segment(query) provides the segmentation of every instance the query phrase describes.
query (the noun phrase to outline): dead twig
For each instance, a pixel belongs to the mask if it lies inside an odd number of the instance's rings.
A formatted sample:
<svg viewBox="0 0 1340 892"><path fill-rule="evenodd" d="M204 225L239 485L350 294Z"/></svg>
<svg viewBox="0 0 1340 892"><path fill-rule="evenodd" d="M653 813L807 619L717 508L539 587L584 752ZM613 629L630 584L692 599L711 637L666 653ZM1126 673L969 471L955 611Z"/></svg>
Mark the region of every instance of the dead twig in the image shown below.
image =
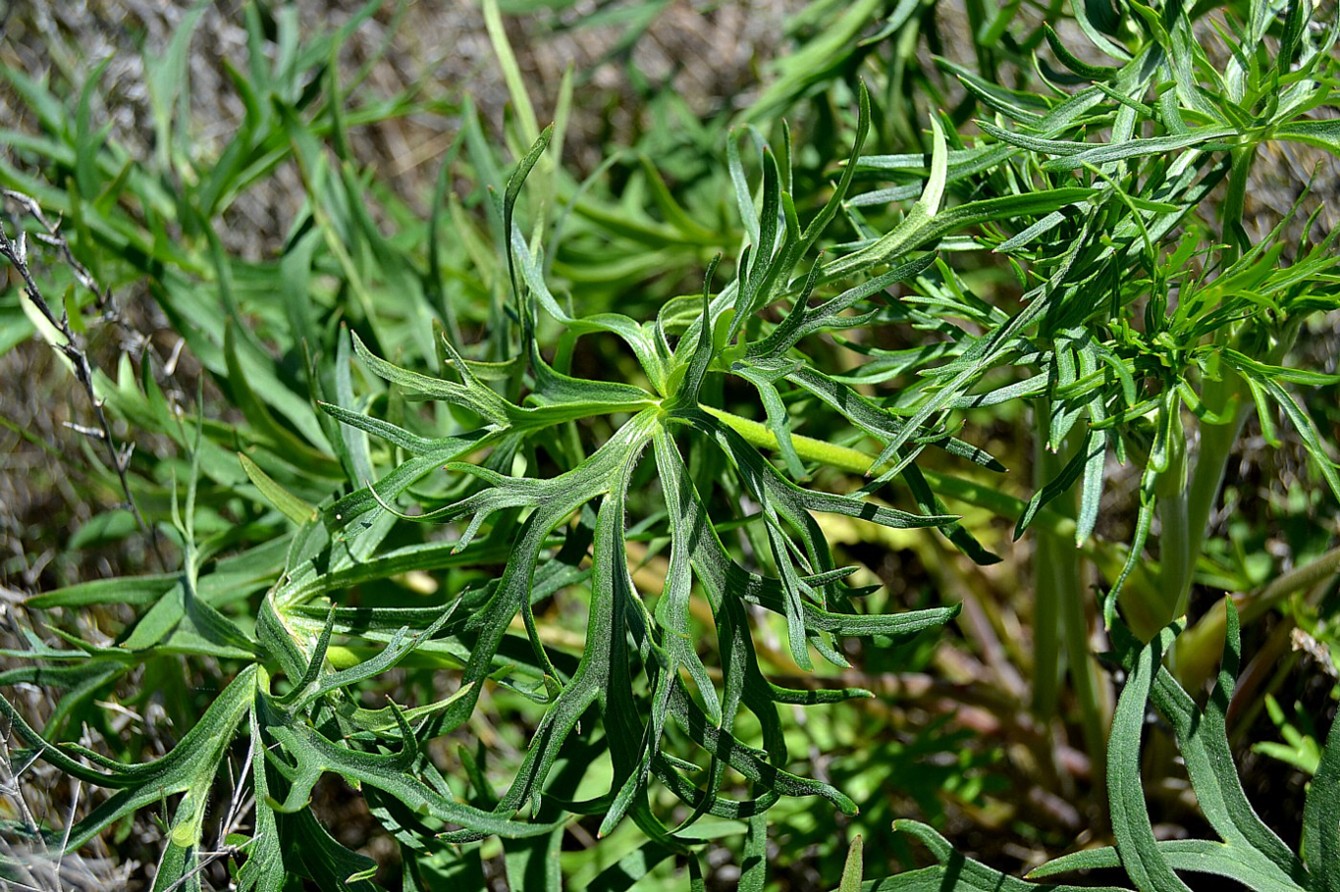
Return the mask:
<svg viewBox="0 0 1340 892"><path fill-rule="evenodd" d="M0 253L18 273L28 299L43 317L60 334L60 340L51 346L66 359L89 400L97 423L95 427L71 425L74 429L103 443L120 484L125 501L124 506L132 513L141 529L150 535L155 550L166 567L155 530L146 521L133 498L127 473L134 448L134 443L118 444L94 385L94 368L78 334L72 329L66 310L56 314L32 275L28 261L27 232L10 214L5 212L16 234L12 239L0 221ZM17 204L40 225L43 231L35 236L38 241L57 250L80 284L94 294L97 305L111 320L120 317L110 290L100 286L86 268L76 260L65 239L60 235L59 222L53 224L44 216L38 203L32 197L10 190L3 190L4 198Z"/></svg>

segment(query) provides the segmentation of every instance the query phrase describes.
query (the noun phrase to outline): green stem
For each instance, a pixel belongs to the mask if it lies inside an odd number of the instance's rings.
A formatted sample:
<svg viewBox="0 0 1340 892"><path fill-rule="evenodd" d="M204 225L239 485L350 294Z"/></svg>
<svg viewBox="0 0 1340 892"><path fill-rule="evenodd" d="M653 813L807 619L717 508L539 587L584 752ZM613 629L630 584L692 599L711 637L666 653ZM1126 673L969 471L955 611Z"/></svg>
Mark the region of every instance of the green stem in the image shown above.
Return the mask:
<svg viewBox="0 0 1340 892"><path fill-rule="evenodd" d="M1219 499L1232 451L1247 417L1249 406L1240 397L1240 378L1229 369L1221 367L1219 380L1206 381L1202 400L1208 411L1221 417L1231 416L1226 423L1212 424L1202 418L1200 425L1200 442L1186 500L1187 551L1192 569L1201 554L1208 532L1210 517ZM1188 573L1184 589L1177 592L1180 604L1188 600L1192 580Z"/></svg>
<svg viewBox="0 0 1340 892"><path fill-rule="evenodd" d="M937 495L986 509L1006 519L1015 520L1023 513L1027 503L996 488L923 468L922 473ZM860 450L793 433L791 437L798 456L803 460L816 462L853 474L863 476L887 469L888 465L874 468L874 457ZM700 405L700 409L723 422L753 446L775 451L779 447L774 433L763 424L710 406ZM1075 520L1043 507L1036 516L1031 527L1048 531L1060 537L1073 539L1075 535Z"/></svg>
<svg viewBox="0 0 1340 892"><path fill-rule="evenodd" d="M1190 482L1184 496L1183 536L1180 545L1185 554L1186 568L1175 591L1178 605L1174 618L1186 611L1194 575L1194 568L1202 553L1209 530L1211 514L1219 500L1232 452L1250 411L1251 403L1245 396L1241 378L1230 368L1220 364L1210 370L1216 376L1205 380L1201 399L1208 415L1199 421L1200 441ZM1280 364L1297 337L1298 324L1291 321L1262 358L1267 363ZM1176 649L1176 657L1190 653L1190 636L1182 635ZM1221 638L1205 644L1216 654ZM1164 548L1168 547L1168 524L1164 522ZM1223 419L1222 423L1211 423L1210 418Z"/></svg>
<svg viewBox="0 0 1340 892"><path fill-rule="evenodd" d="M1217 501L1226 475L1227 463L1248 414L1248 407L1238 402L1235 408L1230 407L1230 400L1237 400L1236 387L1227 383L1229 372L1225 369L1225 381L1213 382L1213 388L1206 387L1205 401L1208 408L1221 413L1231 408L1234 418L1229 423L1215 425L1202 421L1200 425L1200 442L1190 486L1187 519L1190 530L1192 552L1199 556L1208 532L1209 518ZM1227 395L1220 395L1226 390L1231 390Z"/></svg>

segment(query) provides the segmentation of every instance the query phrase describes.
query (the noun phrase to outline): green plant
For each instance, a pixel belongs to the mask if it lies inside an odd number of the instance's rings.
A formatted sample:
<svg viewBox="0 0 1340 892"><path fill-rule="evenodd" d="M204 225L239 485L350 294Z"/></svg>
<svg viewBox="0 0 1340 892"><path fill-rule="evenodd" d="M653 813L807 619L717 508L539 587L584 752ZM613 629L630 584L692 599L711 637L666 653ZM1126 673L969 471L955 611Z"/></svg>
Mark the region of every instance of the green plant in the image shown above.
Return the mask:
<svg viewBox="0 0 1340 892"><path fill-rule="evenodd" d="M1183 888L1176 872L1204 868L1260 889L1331 889L1336 745L1319 750L1301 854L1290 851L1247 804L1226 737L1242 615L1252 619L1334 576L1335 550L1177 631L1214 564L1205 549L1231 457L1250 418L1279 446L1278 411L1303 449L1326 512L1340 484L1316 410L1340 379L1291 359L1304 328L1340 306L1334 233L1289 239L1287 217L1256 239L1248 235L1247 186L1262 147L1288 142L1338 152L1333 125L1310 114L1335 105L1335 22L1320 27L1309 4L1203 7L1083 4L1068 14L1111 68L1084 61L1053 29L967 3L977 69L946 60L921 70L916 41L934 38L933 5L864 3L842 13L820 0L797 23L810 38L732 132L710 121L663 166L656 132L577 183L560 162L573 81L560 85L555 125L542 130L495 3L483 15L516 112L496 150L471 102L404 94L355 100L333 59L376 3L333 33L301 36L295 10L246 6L247 73L231 72L247 115L218 157L199 159L176 108L190 32L173 45L154 81L158 155L141 160L91 128L92 77L71 112L44 84L6 69L44 132L6 134L23 161L0 163L0 177L47 239L52 279L26 282L23 312L46 305L44 337L83 367L90 393L148 445L97 476L122 491L158 544L156 574L74 582L29 598L61 643L31 634L0 682L64 690L40 730L6 698L0 705L31 755L110 793L73 826L15 827L66 850L158 809L167 833L153 888L203 888L210 863L225 853L241 889L370 888L377 882L484 884L498 858L512 886L627 888L642 880L705 884L707 841L727 839L744 889L765 887L778 833L817 850L827 878L840 872L840 840L804 827L799 797L853 817L859 785L871 821L893 809L873 791L897 786L932 820L941 801L975 805L1011 782L970 731L904 721L893 739L853 748L876 767L826 766L798 706L854 710L889 674L943 671L928 636L968 605L982 614L992 564L1018 574L1007 531L1033 537L1032 656L975 614L962 625L1000 680L1000 691L943 688L954 703L984 703L1082 809L1109 803L1116 846L1062 857L1032 875L1120 866L1139 890ZM192 413L174 376L149 356L102 375L80 346L103 289L143 280L204 373ZM426 221L381 185L351 152L351 130L418 113L460 115L461 136L437 175ZM1148 701L1171 725L1204 814L1222 841L1155 842L1138 742ZM237 200L290 162L300 174L305 202L273 262L234 257L216 232ZM1032 888L959 852L930 825L899 820L940 862L864 888ZM335 840L315 801L334 775L356 789L397 856L381 866ZM143 705L146 691L173 692L177 745L145 762L148 730L123 733L100 703ZM855 555L863 545L915 553L934 584L900 602ZM1129 541L1099 518L1118 462L1139 478ZM1051 727L1077 732L1093 770L1080 787L1059 768ZM1128 678L1114 708L1092 634L1100 615ZM62 611L94 616L120 605L111 638L61 625ZM1225 640L1223 665L1203 714L1193 703ZM956 84L964 99L908 125L920 94L945 107ZM898 775L960 747L959 759L913 781ZM1222 72L1196 36L1215 27L1226 45ZM71 258L86 274L50 309ZM63 240L33 212L42 207L70 221ZM844 891L859 883L859 848L841 871ZM214 807L224 786L252 812ZM1007 87L1036 58L1043 79ZM75 742L89 728L109 751ZM1031 483L1005 467L1032 462Z"/></svg>

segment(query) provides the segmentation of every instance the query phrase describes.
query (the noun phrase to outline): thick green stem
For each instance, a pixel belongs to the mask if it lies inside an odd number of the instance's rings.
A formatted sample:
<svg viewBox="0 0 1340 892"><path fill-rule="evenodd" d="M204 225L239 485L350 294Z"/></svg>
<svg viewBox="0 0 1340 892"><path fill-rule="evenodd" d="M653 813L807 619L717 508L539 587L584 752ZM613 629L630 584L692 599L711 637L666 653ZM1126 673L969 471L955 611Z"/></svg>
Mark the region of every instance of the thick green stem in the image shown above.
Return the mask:
<svg viewBox="0 0 1340 892"><path fill-rule="evenodd" d="M1216 376L1205 380L1201 401L1207 413L1199 420L1200 438L1189 486L1185 492L1184 539L1179 543L1184 550L1187 566L1176 592L1179 617L1187 608L1196 564L1202 554L1213 511L1219 500L1232 452L1250 411L1251 403L1245 394L1242 380L1234 371L1222 365L1209 370ZM1298 325L1291 322L1262 359L1272 365L1281 362L1296 338ZM1188 656L1197 668L1205 660L1190 656L1193 643L1201 640L1198 636L1187 634L1178 639L1174 664ZM1221 638L1204 642L1204 646L1217 655ZM1165 550L1168 529L1165 519Z"/></svg>
<svg viewBox="0 0 1340 892"><path fill-rule="evenodd" d="M1187 520L1191 537L1190 543L1193 553L1199 557L1208 531L1209 521L1226 476L1227 463L1248 414L1247 407L1236 404L1229 406L1235 417L1230 423L1217 425L1204 423L1200 425L1200 442L1189 492Z"/></svg>
<svg viewBox="0 0 1340 892"><path fill-rule="evenodd" d="M1224 422L1214 424L1210 418L1202 418L1199 425L1200 440L1186 501L1187 554L1192 572L1201 554L1208 531L1211 515L1218 500L1226 474L1227 465L1248 413L1248 407L1240 396L1240 378L1228 368L1222 368L1219 380L1206 381L1202 399L1207 410ZM1189 598L1192 576L1189 572L1182 588L1176 594L1184 609Z"/></svg>

